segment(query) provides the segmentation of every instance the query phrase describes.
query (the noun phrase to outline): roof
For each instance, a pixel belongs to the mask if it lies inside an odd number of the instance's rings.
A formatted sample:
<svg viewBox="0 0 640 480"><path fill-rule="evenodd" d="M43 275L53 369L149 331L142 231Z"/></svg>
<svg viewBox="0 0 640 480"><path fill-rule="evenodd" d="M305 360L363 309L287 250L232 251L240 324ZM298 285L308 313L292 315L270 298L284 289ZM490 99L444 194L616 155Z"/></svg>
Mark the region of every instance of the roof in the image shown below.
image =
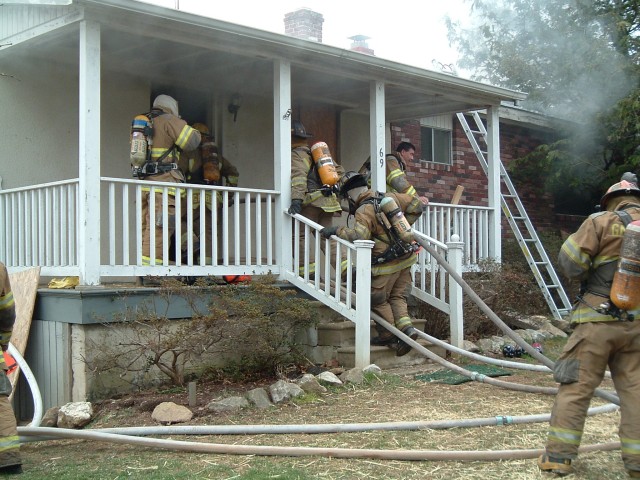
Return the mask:
<svg viewBox="0 0 640 480"><path fill-rule="evenodd" d="M282 60L291 62L293 98L310 99L363 113L369 113L371 82L385 82L386 119L390 121L475 109L526 98L523 93L344 49L133 0L30 0L26 2L4 1L2 15L46 20L39 24L26 24L21 31L8 31L4 22L0 22L0 59L23 58L52 58L70 65L78 65L79 23L84 20L100 23L102 70L112 72L132 73L162 82L179 82L183 87L220 92L235 92L239 88L257 95L272 96L274 61Z"/></svg>

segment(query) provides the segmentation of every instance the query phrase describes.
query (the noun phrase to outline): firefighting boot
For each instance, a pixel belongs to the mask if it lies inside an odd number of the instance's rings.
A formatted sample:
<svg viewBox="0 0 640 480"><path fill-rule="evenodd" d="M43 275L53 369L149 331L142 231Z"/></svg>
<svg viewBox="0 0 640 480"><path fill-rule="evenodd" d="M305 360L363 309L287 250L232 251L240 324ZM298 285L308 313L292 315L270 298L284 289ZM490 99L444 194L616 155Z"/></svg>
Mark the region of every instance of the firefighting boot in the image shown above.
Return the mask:
<svg viewBox="0 0 640 480"><path fill-rule="evenodd" d="M538 458L537 462L538 466L542 471L554 473L557 475L562 476L570 474L574 471L571 465L571 459L555 457L549 455L545 453Z"/></svg>
<svg viewBox="0 0 640 480"><path fill-rule="evenodd" d="M396 352L396 356L403 356L410 352L412 348L410 345L399 339L398 346ZM413 340L416 340L418 337L418 331L412 326L407 326L401 330L402 332Z"/></svg>
<svg viewBox="0 0 640 480"><path fill-rule="evenodd" d="M390 348L395 350L397 346L398 341L396 337L389 333L384 334L380 334L377 336L371 338L370 344L374 346L386 346Z"/></svg>

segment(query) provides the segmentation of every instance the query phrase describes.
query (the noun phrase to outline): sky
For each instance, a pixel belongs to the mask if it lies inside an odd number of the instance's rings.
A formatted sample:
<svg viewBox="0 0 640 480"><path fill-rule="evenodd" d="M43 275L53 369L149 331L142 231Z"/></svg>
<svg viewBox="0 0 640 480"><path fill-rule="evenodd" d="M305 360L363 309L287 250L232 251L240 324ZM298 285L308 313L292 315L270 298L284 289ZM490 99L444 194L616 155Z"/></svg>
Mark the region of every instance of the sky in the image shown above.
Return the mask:
<svg viewBox="0 0 640 480"><path fill-rule="evenodd" d="M174 9L177 3L180 10L277 33L284 33L284 14L306 7L324 16L322 43L348 49L352 42L347 38L358 34L370 37L368 44L376 56L423 68L441 70L441 65L455 64L458 58L456 51L448 45L445 16L464 22L468 18L471 2L467 0L399 0L397 9L389 2L367 2L360 0L273 0L269 1L245 0L222 1L218 0L142 0L147 2ZM469 77L463 71L457 71L460 76Z"/></svg>

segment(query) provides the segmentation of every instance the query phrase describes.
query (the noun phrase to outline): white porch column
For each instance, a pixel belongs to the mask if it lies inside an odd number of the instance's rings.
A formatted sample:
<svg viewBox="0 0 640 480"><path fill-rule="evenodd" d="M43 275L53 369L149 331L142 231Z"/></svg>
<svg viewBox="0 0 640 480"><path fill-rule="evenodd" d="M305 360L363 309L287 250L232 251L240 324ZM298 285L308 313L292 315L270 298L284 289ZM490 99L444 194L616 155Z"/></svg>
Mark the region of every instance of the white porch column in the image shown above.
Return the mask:
<svg viewBox="0 0 640 480"><path fill-rule="evenodd" d="M487 156L488 170L487 174L488 182L488 206L492 209L489 215L489 256L499 262L501 258L501 197L500 190L501 172L500 149L499 124L499 106L488 107L486 116L487 120Z"/></svg>
<svg viewBox="0 0 640 480"><path fill-rule="evenodd" d="M291 73L290 62L277 59L274 63L274 172L275 190L281 193L275 204L275 236L276 264L282 267L280 277L284 271L293 269L292 248L292 221L291 217L282 213L289 207L291 200Z"/></svg>
<svg viewBox="0 0 640 480"><path fill-rule="evenodd" d="M98 285L100 281L100 266L101 262L100 241L100 119L100 83L101 39L100 24L89 21L81 21L80 26L79 63L79 181L78 204L78 259L81 285Z"/></svg>
<svg viewBox="0 0 640 480"><path fill-rule="evenodd" d="M375 191L382 192L386 192L385 157L385 83L373 80L370 84L370 141L371 163L371 188Z"/></svg>
<svg viewBox="0 0 640 480"><path fill-rule="evenodd" d="M450 344L459 348L463 348L464 333L463 310L463 294L462 287L456 282L449 277L448 284L449 293L450 319ZM460 237L456 234L453 234L450 241L446 243L448 248L447 255L447 262L451 265L455 272L462 276L462 269L464 250L463 251L464 243L460 241Z"/></svg>
<svg viewBox="0 0 640 480"><path fill-rule="evenodd" d="M370 363L370 333L371 311L371 273L370 275L371 256L374 242L369 240L357 240L353 243L356 247L356 316L355 347L355 368L366 368Z"/></svg>

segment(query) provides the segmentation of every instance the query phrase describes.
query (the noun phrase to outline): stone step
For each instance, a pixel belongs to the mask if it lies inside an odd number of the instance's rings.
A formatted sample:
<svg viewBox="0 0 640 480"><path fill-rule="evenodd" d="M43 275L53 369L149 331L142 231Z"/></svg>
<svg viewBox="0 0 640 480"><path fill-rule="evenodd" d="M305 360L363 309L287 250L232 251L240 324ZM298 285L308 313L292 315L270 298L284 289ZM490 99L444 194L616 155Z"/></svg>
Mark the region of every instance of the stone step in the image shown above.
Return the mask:
<svg viewBox="0 0 640 480"><path fill-rule="evenodd" d="M370 363L375 364L382 369L386 369L419 365L432 362L432 360L413 349L407 354L401 357L397 357L394 350L384 346L370 346ZM337 348L337 359L340 365L346 368L353 368L355 365L355 346ZM418 343L434 353L442 357L446 357L446 350L425 340L419 339Z"/></svg>
<svg viewBox="0 0 640 480"><path fill-rule="evenodd" d="M299 339L299 344L305 345L307 358L316 363L323 363L335 360L346 368L352 368L355 363L355 325L352 321L339 319L331 322L321 323L315 328L308 331L305 339ZM413 350L409 354L397 358L394 350L383 346L370 346L370 354L371 362L382 368L392 368L416 365L431 362L428 358ZM419 344L441 356L447 355L445 349L435 346L425 340L419 340ZM413 326L423 332L427 320L421 319L413 319ZM371 321L371 337L376 336L375 322Z"/></svg>
<svg viewBox="0 0 640 480"><path fill-rule="evenodd" d="M317 333L316 345L321 346L334 346L339 347L355 345L355 323L348 320L319 324L316 329ZM415 328L423 332L427 320L421 319L414 319L412 322ZM371 326L370 337L378 336L375 327L375 322L371 321Z"/></svg>

